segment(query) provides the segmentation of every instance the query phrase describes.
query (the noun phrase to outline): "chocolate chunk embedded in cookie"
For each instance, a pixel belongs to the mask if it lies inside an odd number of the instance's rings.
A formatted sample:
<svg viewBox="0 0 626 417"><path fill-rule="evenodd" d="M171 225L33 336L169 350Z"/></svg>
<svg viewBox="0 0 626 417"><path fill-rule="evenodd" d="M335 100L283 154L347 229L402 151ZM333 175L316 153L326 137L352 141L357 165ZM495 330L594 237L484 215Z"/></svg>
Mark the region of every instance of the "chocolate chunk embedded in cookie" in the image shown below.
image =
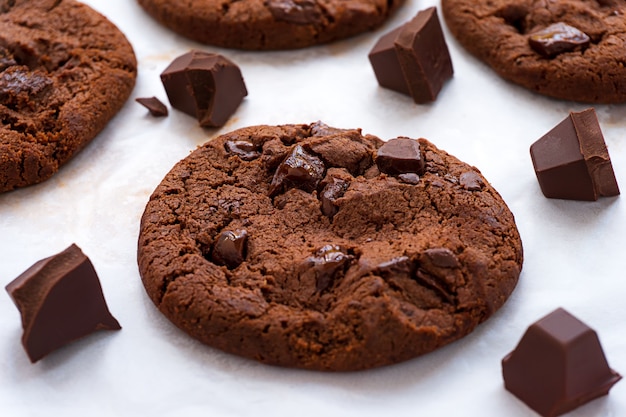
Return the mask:
<svg viewBox="0 0 626 417"><path fill-rule="evenodd" d="M626 101L626 11L626 1L560 0L545 1L529 0L442 0L442 9L448 26L457 39L467 50L490 66L502 77L538 93L561 99L597 103L617 103Z"/></svg>
<svg viewBox="0 0 626 417"><path fill-rule="evenodd" d="M190 0L183 2L168 0L138 0L141 6L158 21L179 34L203 43L230 48L257 50L288 49L299 48L325 43L359 34L380 26L394 10L402 4L405 0Z"/></svg>
<svg viewBox="0 0 626 417"><path fill-rule="evenodd" d="M163 314L193 337L219 349L274 365L336 371L364 369L403 361L430 351L465 336L502 306L515 286L522 266L522 247L514 219L503 200L477 170L422 139L401 138L386 143L357 129L333 129L318 122L310 125L259 126L240 129L213 139L174 166L156 189L143 213L138 248L138 264L146 291Z"/></svg>
<svg viewBox="0 0 626 417"><path fill-rule="evenodd" d="M133 88L136 75L136 62L132 48L122 33L106 18L84 4L71 0L0 0L0 192L41 182L47 179L96 136L123 105Z"/></svg>

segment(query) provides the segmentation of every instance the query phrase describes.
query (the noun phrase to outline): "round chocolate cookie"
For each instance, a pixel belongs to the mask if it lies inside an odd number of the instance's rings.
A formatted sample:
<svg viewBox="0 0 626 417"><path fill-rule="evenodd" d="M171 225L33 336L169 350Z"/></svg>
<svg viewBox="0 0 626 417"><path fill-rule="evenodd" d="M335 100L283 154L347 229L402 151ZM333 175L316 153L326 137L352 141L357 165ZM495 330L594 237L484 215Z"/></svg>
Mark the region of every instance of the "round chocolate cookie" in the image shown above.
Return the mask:
<svg viewBox="0 0 626 417"><path fill-rule="evenodd" d="M268 50L300 48L332 41L352 36L375 28L382 24L393 11L402 4L405 0L190 0L183 2L172 0L138 0L141 6L151 15L162 24L182 35L197 41L222 47L255 50Z"/></svg>
<svg viewBox="0 0 626 417"><path fill-rule="evenodd" d="M97 135L122 106L130 94L136 78L136 61L132 48L122 33L106 18L84 4L71 0L0 0L0 192L41 182L53 175L60 167Z"/></svg>
<svg viewBox="0 0 626 417"><path fill-rule="evenodd" d="M501 307L516 285L522 266L522 245L513 216L499 195L477 170L422 139L397 138L386 142L357 130L334 129L318 122L311 125L259 126L240 129L210 141L178 163L155 190L142 217L138 247L139 268L146 291L162 313L187 333L211 346L269 364L332 371L358 370L400 362L431 351L466 335Z"/></svg>
<svg viewBox="0 0 626 417"><path fill-rule="evenodd" d="M626 1L620 0L442 0L443 13L448 26L459 42L471 53L488 64L502 77L538 93L561 99L597 103L617 103L626 101Z"/></svg>

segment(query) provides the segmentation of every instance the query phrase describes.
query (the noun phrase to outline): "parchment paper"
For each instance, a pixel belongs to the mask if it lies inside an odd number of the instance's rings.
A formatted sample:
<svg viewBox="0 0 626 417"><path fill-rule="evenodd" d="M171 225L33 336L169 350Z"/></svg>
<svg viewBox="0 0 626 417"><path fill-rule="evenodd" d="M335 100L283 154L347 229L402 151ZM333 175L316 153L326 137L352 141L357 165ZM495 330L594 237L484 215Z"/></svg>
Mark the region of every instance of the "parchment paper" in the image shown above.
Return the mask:
<svg viewBox="0 0 626 417"><path fill-rule="evenodd" d="M99 137L50 181L0 196L0 283L3 287L36 261L63 250L72 243L79 245L95 265L110 309L124 328L119 332L100 332L55 352L33 366L20 345L21 325L18 311L4 291L0 292L0 416L63 416L399 416L529 417L537 415L503 388L500 360L515 347L528 325L561 306L597 331L612 369L626 374L626 206L623 196L591 202L548 200L541 194L529 155L529 146L573 111L580 111L590 106L544 98L499 79L491 70L464 52L444 27L455 70L454 78L448 82L435 103L416 106L411 98L379 87L366 55L379 37L438 1L431 0L410 1L380 30L333 44L296 51L258 53L222 49L197 44L176 35L152 21L133 0L87 0L89 4L116 23L133 44L139 63L139 77L131 99ZM471 335L432 354L394 366L357 373L323 373L275 368L229 355L197 343L169 323L146 297L136 266L136 246L140 216L153 189L173 165L211 137L246 125L314 122L318 120L342 128L359 127L386 140L398 136L424 137L457 157L479 168L505 199L515 216L524 243L525 263L518 287L503 308ZM220 53L239 64L250 94L228 123L222 129L202 130L193 118L172 109L168 118L154 119L133 98L155 95L168 103L158 75L177 56L193 48ZM626 105L595 106L620 185L626 193ZM621 382L606 396L572 412L570 416L626 416L626 382Z"/></svg>

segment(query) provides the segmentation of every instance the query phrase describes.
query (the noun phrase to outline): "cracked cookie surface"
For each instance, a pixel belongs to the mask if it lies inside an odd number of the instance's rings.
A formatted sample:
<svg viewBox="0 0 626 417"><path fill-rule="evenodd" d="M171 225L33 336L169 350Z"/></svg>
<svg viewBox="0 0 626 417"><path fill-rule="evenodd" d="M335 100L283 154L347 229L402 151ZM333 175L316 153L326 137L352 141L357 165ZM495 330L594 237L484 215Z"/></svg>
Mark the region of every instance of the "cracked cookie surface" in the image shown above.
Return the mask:
<svg viewBox="0 0 626 417"><path fill-rule="evenodd" d="M318 122L310 125L258 126L240 129L211 140L177 164L154 191L142 217L138 247L139 268L146 291L161 312L183 330L208 345L269 364L332 371L357 370L396 363L418 356L465 336L502 306L516 285L522 266L522 244L512 215L503 200L477 170L422 139L401 138L384 142L357 129L335 129Z"/></svg>
<svg viewBox="0 0 626 417"><path fill-rule="evenodd" d="M267 50L300 48L341 39L374 29L382 24L392 12L402 4L405 0L188 0L184 2L168 0L138 0L139 4L152 16L163 25L180 34L197 41L222 47L255 50Z"/></svg>
<svg viewBox="0 0 626 417"><path fill-rule="evenodd" d="M626 101L626 0L442 0L442 9L447 25L458 41L471 53L489 65L502 77L528 89L554 98L593 103L617 103ZM553 44L549 54L532 40L533 36ZM581 33L587 36L585 42L575 42L572 33ZM560 25L567 27L566 31L554 29ZM544 32L548 28L549 36Z"/></svg>
<svg viewBox="0 0 626 417"><path fill-rule="evenodd" d="M40 182L47 179L97 135L122 106L130 94L136 78L136 62L132 48L122 33L106 18L84 4L71 0L0 0L0 193Z"/></svg>

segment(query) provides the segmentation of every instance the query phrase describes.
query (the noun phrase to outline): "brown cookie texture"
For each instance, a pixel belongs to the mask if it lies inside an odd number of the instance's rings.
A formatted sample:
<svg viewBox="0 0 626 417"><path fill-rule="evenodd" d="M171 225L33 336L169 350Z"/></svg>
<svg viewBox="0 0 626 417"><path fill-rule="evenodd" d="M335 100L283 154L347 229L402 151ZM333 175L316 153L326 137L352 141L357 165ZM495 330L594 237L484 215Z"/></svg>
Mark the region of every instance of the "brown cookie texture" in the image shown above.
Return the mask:
<svg viewBox="0 0 626 417"><path fill-rule="evenodd" d="M319 122L308 125L258 126L239 129L213 139L176 164L153 193L142 217L138 246L138 265L147 294L166 317L194 338L222 350L273 365L331 371L351 371L397 363L431 351L467 335L502 306L515 287L522 267L522 245L513 217L502 198L477 169L444 152L425 139L399 138L385 142L358 129L335 129Z"/></svg>
<svg viewBox="0 0 626 417"><path fill-rule="evenodd" d="M133 50L123 34L106 18L84 4L71 0L0 0L0 193L46 180L99 133L122 106L132 91L136 76L136 62Z"/></svg>
<svg viewBox="0 0 626 417"><path fill-rule="evenodd" d="M536 92L553 98L593 103L618 103L626 101L626 2L621 0L442 0L442 10L449 29L464 48L494 69L501 77Z"/></svg>
<svg viewBox="0 0 626 417"><path fill-rule="evenodd" d="M346 38L379 27L405 0L189 0L182 2L167 0L137 0L147 13L168 28L186 37L203 43L230 48L254 50L273 50L301 48Z"/></svg>

